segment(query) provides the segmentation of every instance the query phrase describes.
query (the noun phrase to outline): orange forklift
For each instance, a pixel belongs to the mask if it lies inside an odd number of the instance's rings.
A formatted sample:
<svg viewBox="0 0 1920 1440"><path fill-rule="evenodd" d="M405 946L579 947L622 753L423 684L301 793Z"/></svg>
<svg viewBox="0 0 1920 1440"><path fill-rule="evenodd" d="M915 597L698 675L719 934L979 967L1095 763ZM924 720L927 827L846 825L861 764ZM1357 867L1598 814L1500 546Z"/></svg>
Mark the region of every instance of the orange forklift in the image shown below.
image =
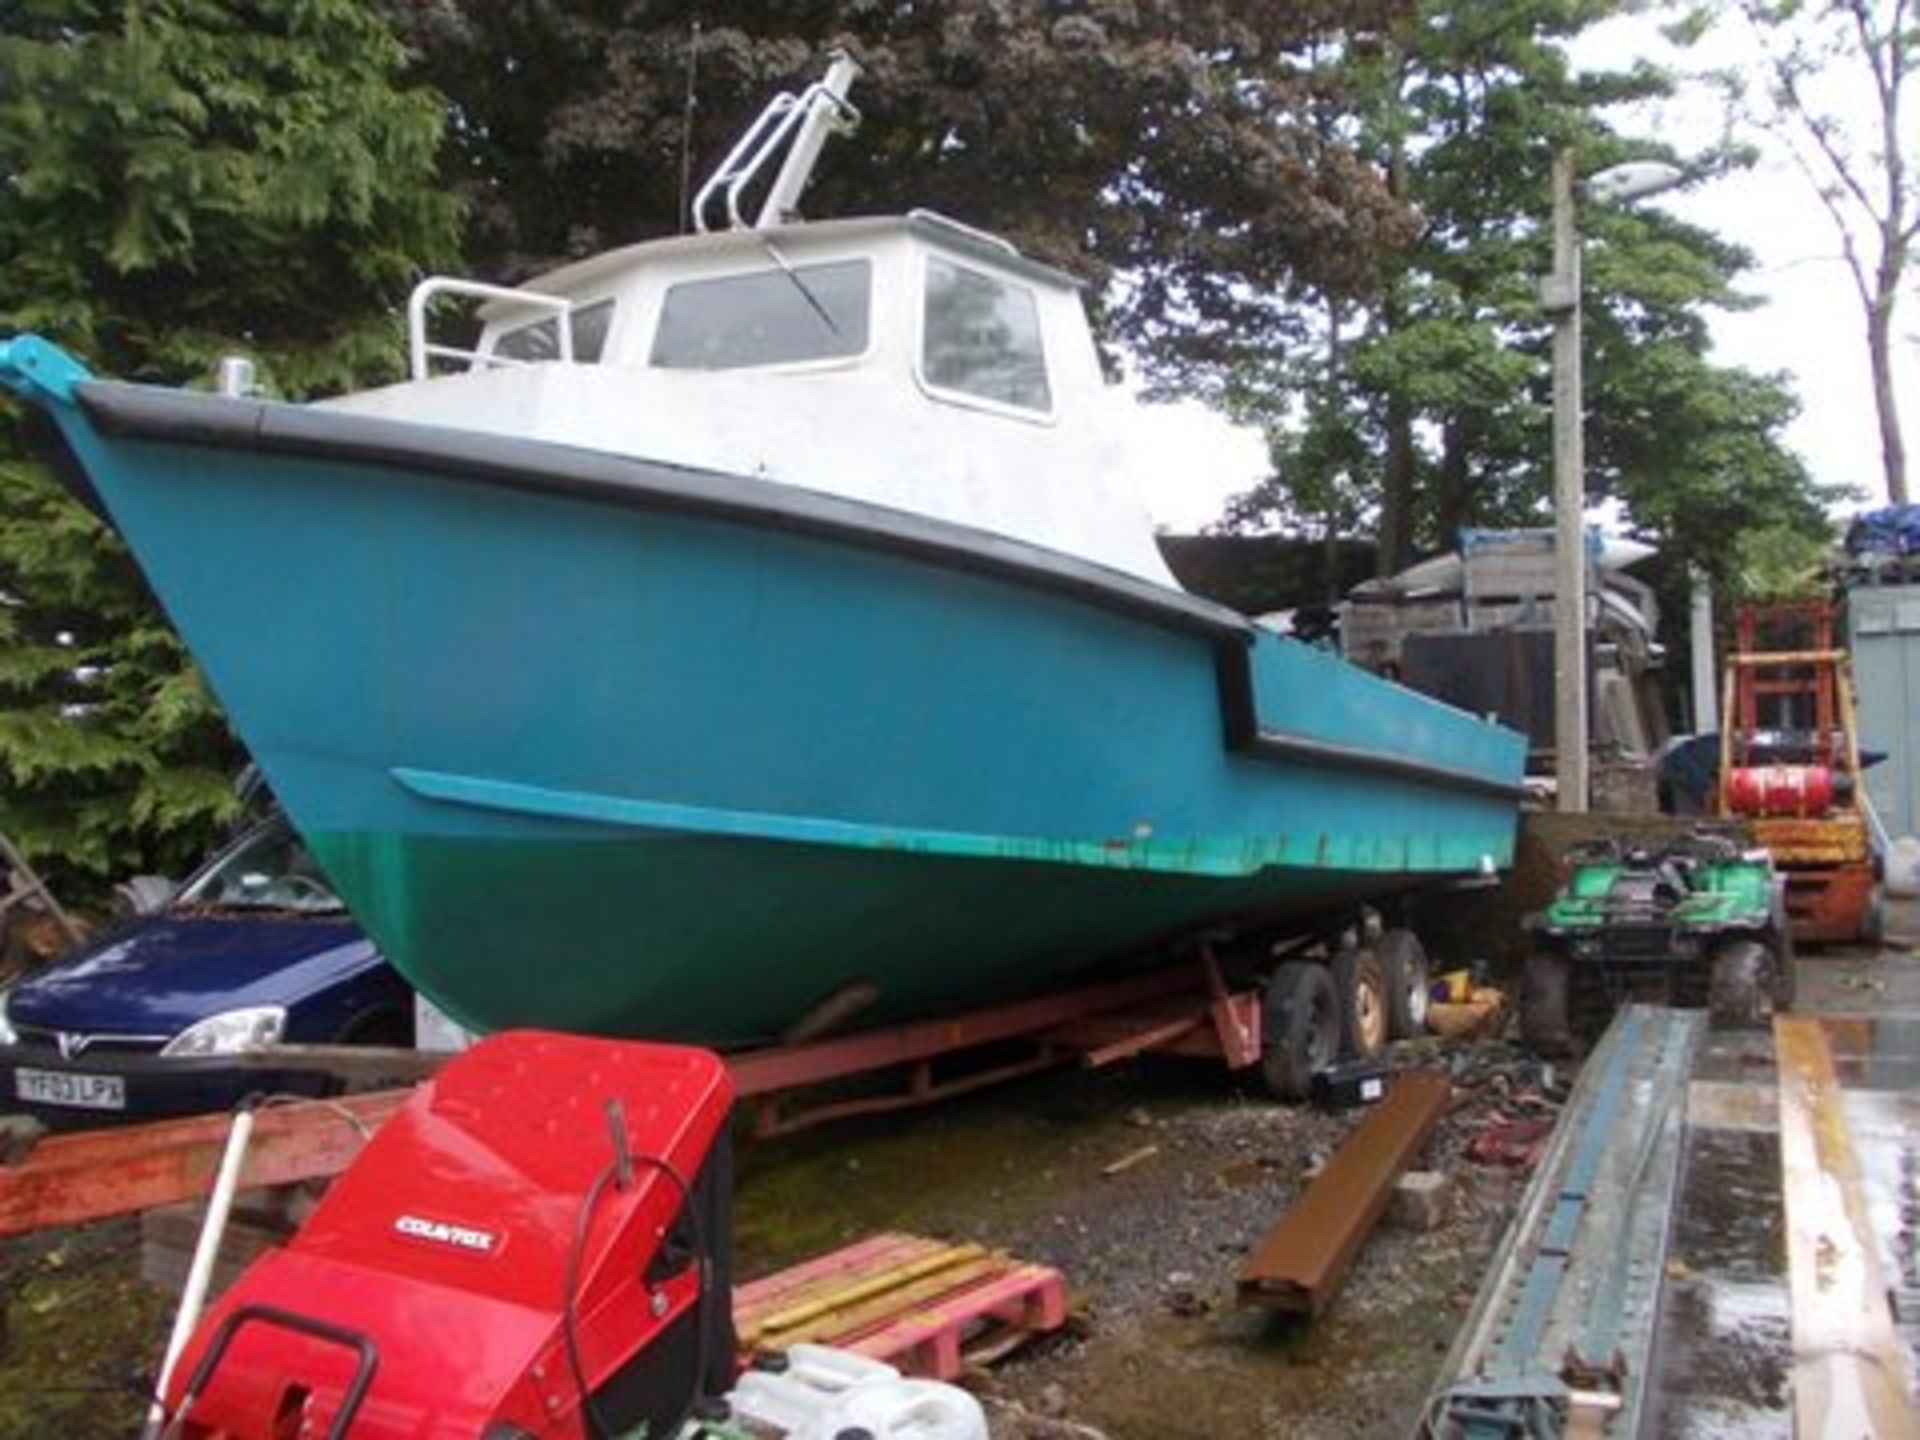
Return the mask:
<svg viewBox="0 0 1920 1440"><path fill-rule="evenodd" d="M1785 879L1785 905L1793 939L1810 943L1878 942L1883 930L1884 904L1863 796L1853 693L1847 652L1835 644L1834 608L1828 602L1812 600L1759 606L1743 604L1737 612L1735 652L1730 658L1723 711L1717 813L1744 821Z"/></svg>

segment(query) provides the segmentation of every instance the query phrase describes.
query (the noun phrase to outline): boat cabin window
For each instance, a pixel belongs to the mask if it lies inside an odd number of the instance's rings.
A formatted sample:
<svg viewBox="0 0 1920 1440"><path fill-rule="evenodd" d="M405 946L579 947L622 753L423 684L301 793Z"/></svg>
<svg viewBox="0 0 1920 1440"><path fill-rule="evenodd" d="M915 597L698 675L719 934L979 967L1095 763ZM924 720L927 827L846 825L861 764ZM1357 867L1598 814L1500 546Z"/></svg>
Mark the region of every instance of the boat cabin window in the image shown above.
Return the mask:
<svg viewBox="0 0 1920 1440"><path fill-rule="evenodd" d="M549 317L504 331L494 342L490 353L497 357L526 363L559 359L557 317ZM596 363L600 360L612 318L613 302L610 298L571 311L573 358L580 363Z"/></svg>
<svg viewBox="0 0 1920 1440"><path fill-rule="evenodd" d="M872 262L862 259L769 268L751 273L679 283L667 288L649 362L661 368L717 370L850 357L864 353L868 346Z"/></svg>
<svg viewBox="0 0 1920 1440"><path fill-rule="evenodd" d="M923 330L922 372L927 385L1027 410L1045 412L1052 408L1035 298L1029 289L939 258L928 259Z"/></svg>

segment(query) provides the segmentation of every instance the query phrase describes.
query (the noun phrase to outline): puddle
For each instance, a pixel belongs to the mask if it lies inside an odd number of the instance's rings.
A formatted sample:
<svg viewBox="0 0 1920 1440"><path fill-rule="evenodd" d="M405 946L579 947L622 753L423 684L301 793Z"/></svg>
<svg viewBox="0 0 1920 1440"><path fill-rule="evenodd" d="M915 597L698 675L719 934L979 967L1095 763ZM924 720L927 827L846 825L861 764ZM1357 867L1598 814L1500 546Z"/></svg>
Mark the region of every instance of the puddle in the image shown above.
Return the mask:
<svg viewBox="0 0 1920 1440"><path fill-rule="evenodd" d="M1781 1159L1778 1135L1749 1131L1697 1131L1690 1137L1685 1162L1684 1189L1669 1255L1702 1276L1752 1282L1774 1282L1785 1288L1785 1213L1780 1188Z"/></svg>
<svg viewBox="0 0 1920 1440"><path fill-rule="evenodd" d="M1843 1087L1891 1091L1920 1091L1920 1018L1900 1016L1855 1019L1828 1017L1821 1020L1835 1064L1836 1075Z"/></svg>
<svg viewBox="0 0 1920 1440"><path fill-rule="evenodd" d="M1704 1035L1696 1056L1691 1078L1696 1081L1773 1084L1775 1073L1770 1035L1762 1031L1709 1031Z"/></svg>
<svg viewBox="0 0 1920 1440"><path fill-rule="evenodd" d="M1777 1135L1714 1129L1694 1132L1689 1141L1682 1195L1676 1217L1656 1348L1653 1407L1644 1433L1679 1440L1713 1436L1746 1440L1789 1435L1790 1300L1785 1271L1784 1205L1779 1191L1780 1151Z"/></svg>

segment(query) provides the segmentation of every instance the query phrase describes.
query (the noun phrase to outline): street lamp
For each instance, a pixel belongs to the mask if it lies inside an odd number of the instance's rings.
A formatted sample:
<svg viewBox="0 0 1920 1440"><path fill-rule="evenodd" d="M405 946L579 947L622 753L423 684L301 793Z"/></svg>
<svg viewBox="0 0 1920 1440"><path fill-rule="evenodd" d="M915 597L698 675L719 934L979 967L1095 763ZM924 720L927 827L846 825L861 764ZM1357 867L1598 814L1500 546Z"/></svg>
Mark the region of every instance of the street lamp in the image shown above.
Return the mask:
<svg viewBox="0 0 1920 1440"><path fill-rule="evenodd" d="M1581 253L1576 208L1574 155L1570 148L1560 150L1553 162L1553 270L1541 285L1541 306L1553 322L1553 497L1555 516L1555 656L1556 712L1555 740L1557 808L1563 812L1585 812L1589 794L1586 544L1584 520L1584 461L1581 358ZM1588 198L1597 203L1619 204L1670 189L1685 179L1681 169L1661 162L1645 161L1615 165L1591 177L1584 186Z"/></svg>

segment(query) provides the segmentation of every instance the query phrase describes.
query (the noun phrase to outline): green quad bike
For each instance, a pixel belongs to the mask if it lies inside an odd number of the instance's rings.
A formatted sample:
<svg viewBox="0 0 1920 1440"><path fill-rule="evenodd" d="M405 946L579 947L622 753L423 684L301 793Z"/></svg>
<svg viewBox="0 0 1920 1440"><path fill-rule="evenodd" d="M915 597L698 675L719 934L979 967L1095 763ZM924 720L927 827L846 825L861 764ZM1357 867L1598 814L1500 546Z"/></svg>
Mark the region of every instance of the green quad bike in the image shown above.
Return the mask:
<svg viewBox="0 0 1920 1440"><path fill-rule="evenodd" d="M1523 979L1520 1013L1522 1040L1539 1054L1570 1054L1576 1033L1589 1038L1603 1028L1619 1005L1632 999L1708 1010L1715 1026L1745 1028L1764 1024L1774 1012L1791 1009L1794 989L1793 959L1784 905L1784 884L1766 851L1746 848L1736 836L1704 829L1655 849L1606 839L1585 844L1568 852L1569 879L1547 909L1525 920L1532 941Z"/></svg>

